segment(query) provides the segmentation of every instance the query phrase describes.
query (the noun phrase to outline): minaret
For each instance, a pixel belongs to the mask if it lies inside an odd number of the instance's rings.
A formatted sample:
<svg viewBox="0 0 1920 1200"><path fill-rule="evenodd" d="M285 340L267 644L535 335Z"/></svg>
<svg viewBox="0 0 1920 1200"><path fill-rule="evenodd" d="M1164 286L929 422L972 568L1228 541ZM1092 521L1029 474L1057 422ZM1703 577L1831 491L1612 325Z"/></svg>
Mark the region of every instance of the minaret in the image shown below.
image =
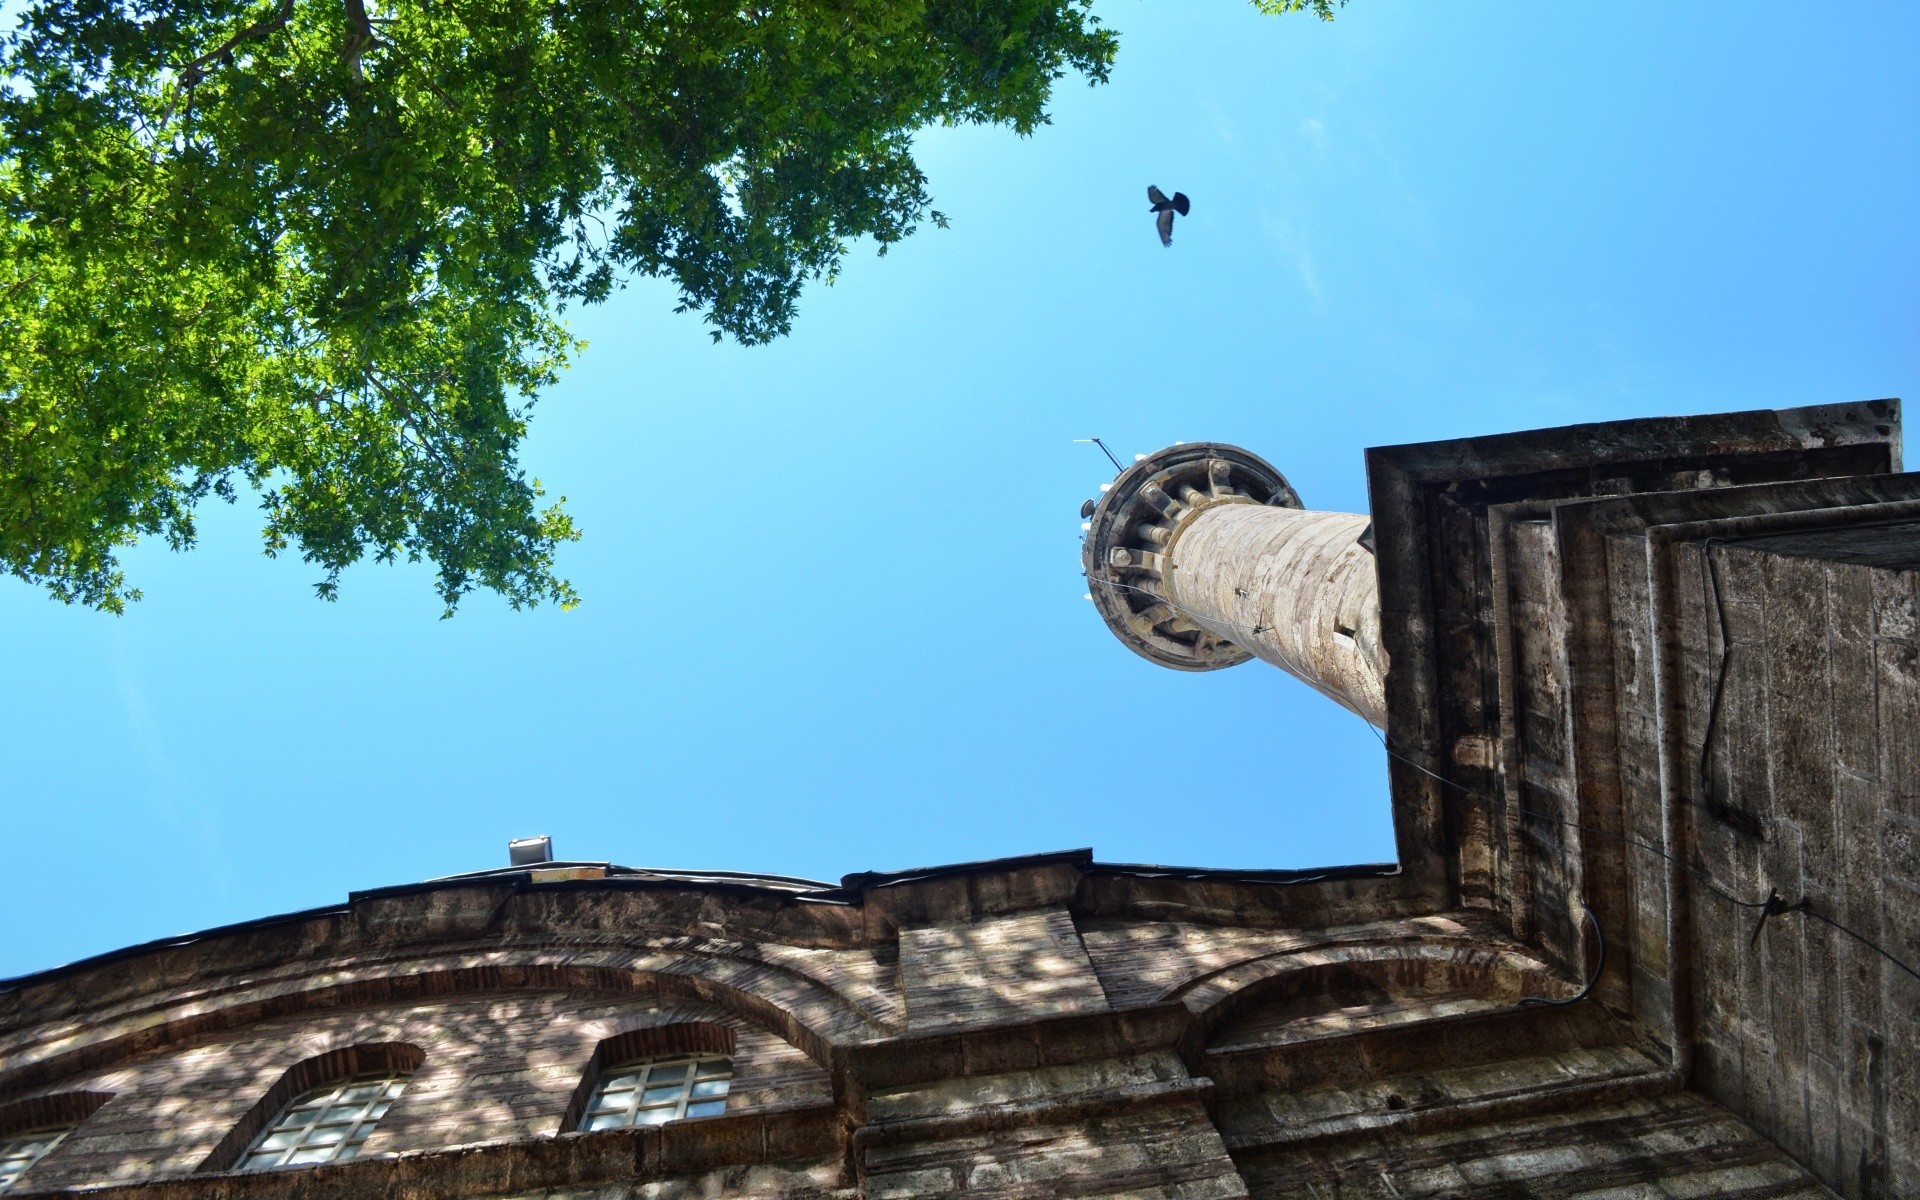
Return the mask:
<svg viewBox="0 0 1920 1200"><path fill-rule="evenodd" d="M1082 552L1091 597L1114 635L1135 652L1161 665L1188 671L1217 670L1258 656L1288 672L1377 726L1385 726L1379 592L1366 516L1305 510L1283 475L1259 457L1227 443L1180 443L1137 461L1118 475L1092 510Z"/></svg>

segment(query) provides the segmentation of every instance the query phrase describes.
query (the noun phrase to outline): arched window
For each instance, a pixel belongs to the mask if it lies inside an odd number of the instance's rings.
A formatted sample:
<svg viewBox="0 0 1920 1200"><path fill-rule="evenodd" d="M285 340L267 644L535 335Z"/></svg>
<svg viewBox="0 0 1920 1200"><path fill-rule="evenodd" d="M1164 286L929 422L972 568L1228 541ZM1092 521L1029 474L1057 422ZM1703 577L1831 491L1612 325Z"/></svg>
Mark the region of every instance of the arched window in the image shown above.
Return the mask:
<svg viewBox="0 0 1920 1200"><path fill-rule="evenodd" d="M5 1191L111 1097L106 1093L71 1092L36 1098L0 1107L0 1191Z"/></svg>
<svg viewBox="0 0 1920 1200"><path fill-rule="evenodd" d="M681 1057L669 1059L651 1059L618 1065L603 1076L588 1105L581 1128L589 1131L661 1123L682 1118L716 1115L724 1112L733 1068L729 1057Z"/></svg>
<svg viewBox="0 0 1920 1200"><path fill-rule="evenodd" d="M382 1116L404 1089L408 1076L387 1071L349 1078L308 1090L282 1110L237 1165L243 1171L348 1160L356 1156Z"/></svg>
<svg viewBox="0 0 1920 1200"><path fill-rule="evenodd" d="M636 1030L604 1041L596 1051L564 1128L591 1131L659 1124L683 1118L719 1115L725 1111L731 1080L735 1038L733 1031L717 1024L693 1023Z"/></svg>
<svg viewBox="0 0 1920 1200"><path fill-rule="evenodd" d="M10 1187L30 1167L54 1148L74 1127L69 1125L0 1136L0 1191Z"/></svg>
<svg viewBox="0 0 1920 1200"><path fill-rule="evenodd" d="M302 1062L287 1071L203 1164L202 1170L258 1170L344 1161L355 1157L425 1057L418 1048L398 1042L350 1046Z"/></svg>

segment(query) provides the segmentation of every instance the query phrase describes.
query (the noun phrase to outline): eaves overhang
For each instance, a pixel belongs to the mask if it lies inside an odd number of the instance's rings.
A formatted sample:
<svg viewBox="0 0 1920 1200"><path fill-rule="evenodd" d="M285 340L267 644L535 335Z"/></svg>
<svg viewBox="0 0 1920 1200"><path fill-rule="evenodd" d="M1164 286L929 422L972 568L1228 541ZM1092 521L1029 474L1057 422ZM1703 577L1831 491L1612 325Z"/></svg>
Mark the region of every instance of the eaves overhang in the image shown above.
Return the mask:
<svg viewBox="0 0 1920 1200"><path fill-rule="evenodd" d="M628 867L607 862L574 860L474 871L405 884L352 891L344 902L256 918L159 938L1 980L1 996L146 958L297 925L344 922L392 904L457 892L498 892L505 899L517 894L619 892L703 893L750 904L872 910L869 915L877 934L905 921L939 919L928 899L960 885L972 893L974 881L1052 875L1056 882L1038 891L1016 889L991 907L1003 909L1029 903L1070 903L1086 881L1136 882L1152 890L1155 910L1179 905L1178 891L1187 883L1209 892L1204 909L1216 908L1219 888L1248 889L1254 898L1270 890L1377 884L1391 889L1401 874L1397 864L1375 863L1292 870L1242 870L1096 861L1088 848L892 871L846 874L838 884L804 878L732 872Z"/></svg>

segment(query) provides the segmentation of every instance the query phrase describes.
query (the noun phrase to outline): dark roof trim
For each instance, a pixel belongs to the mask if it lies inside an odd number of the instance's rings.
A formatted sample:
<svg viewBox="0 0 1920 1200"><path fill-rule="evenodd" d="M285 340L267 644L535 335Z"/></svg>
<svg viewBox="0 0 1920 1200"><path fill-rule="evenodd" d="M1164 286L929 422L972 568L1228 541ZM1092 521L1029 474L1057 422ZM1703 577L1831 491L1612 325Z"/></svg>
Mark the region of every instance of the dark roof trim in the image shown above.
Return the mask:
<svg viewBox="0 0 1920 1200"><path fill-rule="evenodd" d="M989 871L1000 872L1066 864L1086 870L1094 865L1092 848L1077 849L913 869L896 872L863 872L843 876L839 889L848 892L856 892L934 879Z"/></svg>
<svg viewBox="0 0 1920 1200"><path fill-rule="evenodd" d="M800 878L719 871L692 872L631 868L605 863L567 861L486 870L408 884L350 892L346 903L263 917L135 944L39 971L0 980L0 995L161 951L280 926L349 915L355 903L475 886L495 886L514 891L556 889L662 890L696 888L832 905L858 905L867 891L969 874L1069 865L1086 874L1287 886L1347 879L1392 877L1402 872L1396 864L1373 864L1298 870L1240 870L1095 862L1091 848L1069 850L891 872L869 872L846 875L838 886ZM606 869L605 877L533 882L534 872L585 867Z"/></svg>
<svg viewBox="0 0 1920 1200"><path fill-rule="evenodd" d="M53 967L0 980L0 994L46 982L58 977L107 966L120 961L216 938L247 933L277 926L345 915L349 912L349 904L338 904L283 914L278 914L166 937L113 950Z"/></svg>
<svg viewBox="0 0 1920 1200"><path fill-rule="evenodd" d="M548 871L575 868L602 868L611 877L644 876L662 879L702 882L715 881L778 886L781 890L830 890L836 885L825 881L760 873L717 870L709 871L692 871L662 868L635 868L603 861L579 860L555 860L538 863L486 869L430 879L419 885L399 885L410 887L525 875L533 871ZM371 889L376 893L392 889Z"/></svg>
<svg viewBox="0 0 1920 1200"><path fill-rule="evenodd" d="M837 893L834 884L800 878L725 871L677 871L626 867L611 863L567 860L477 871L412 883L350 892L348 902L408 896L452 888L493 885L515 889L596 886L668 889L694 887L795 898ZM605 871L603 877L540 880L539 874L581 869Z"/></svg>
<svg viewBox="0 0 1920 1200"><path fill-rule="evenodd" d="M1382 863L1300 869L1254 869L1244 870L1135 864L1090 863L1085 869L1090 874L1109 874L1145 878L1176 879L1217 882L1290 885L1339 880L1395 877L1403 873L1398 863Z"/></svg>

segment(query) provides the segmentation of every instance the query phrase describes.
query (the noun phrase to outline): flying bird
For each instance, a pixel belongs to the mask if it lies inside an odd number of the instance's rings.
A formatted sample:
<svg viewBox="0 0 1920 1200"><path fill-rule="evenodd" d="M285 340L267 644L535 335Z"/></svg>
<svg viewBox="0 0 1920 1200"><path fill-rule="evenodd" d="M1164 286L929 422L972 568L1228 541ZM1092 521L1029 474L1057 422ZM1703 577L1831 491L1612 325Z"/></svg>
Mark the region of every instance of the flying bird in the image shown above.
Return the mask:
<svg viewBox="0 0 1920 1200"><path fill-rule="evenodd" d="M1176 211L1181 216L1188 216L1190 205L1188 197L1183 193L1176 191L1170 200L1157 186L1149 185L1147 192L1151 205L1150 211L1157 214L1156 228L1163 246L1171 246L1173 225Z"/></svg>

